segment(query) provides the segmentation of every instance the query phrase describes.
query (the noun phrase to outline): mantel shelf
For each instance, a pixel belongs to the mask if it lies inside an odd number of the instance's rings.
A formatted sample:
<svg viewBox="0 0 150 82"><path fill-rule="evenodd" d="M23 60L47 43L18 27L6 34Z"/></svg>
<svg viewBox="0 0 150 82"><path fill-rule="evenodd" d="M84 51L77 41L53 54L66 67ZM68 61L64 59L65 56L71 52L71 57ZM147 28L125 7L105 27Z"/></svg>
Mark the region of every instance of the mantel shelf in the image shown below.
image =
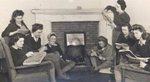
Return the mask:
<svg viewBox="0 0 150 82"><path fill-rule="evenodd" d="M41 14L54 15L83 15L81 14L86 15L96 15L100 14L100 9L33 9L30 11L34 14Z"/></svg>

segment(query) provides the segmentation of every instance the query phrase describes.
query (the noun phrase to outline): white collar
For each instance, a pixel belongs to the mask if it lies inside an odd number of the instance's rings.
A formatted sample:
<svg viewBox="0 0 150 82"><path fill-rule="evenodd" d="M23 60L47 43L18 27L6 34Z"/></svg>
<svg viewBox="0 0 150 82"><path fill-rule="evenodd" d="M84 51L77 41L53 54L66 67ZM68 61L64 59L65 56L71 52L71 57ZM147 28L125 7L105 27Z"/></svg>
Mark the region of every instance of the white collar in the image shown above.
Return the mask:
<svg viewBox="0 0 150 82"><path fill-rule="evenodd" d="M37 42L39 38L36 38L33 33L31 35L36 42Z"/></svg>
<svg viewBox="0 0 150 82"><path fill-rule="evenodd" d="M140 46L145 45L146 41L147 40L139 40L138 44L142 45Z"/></svg>

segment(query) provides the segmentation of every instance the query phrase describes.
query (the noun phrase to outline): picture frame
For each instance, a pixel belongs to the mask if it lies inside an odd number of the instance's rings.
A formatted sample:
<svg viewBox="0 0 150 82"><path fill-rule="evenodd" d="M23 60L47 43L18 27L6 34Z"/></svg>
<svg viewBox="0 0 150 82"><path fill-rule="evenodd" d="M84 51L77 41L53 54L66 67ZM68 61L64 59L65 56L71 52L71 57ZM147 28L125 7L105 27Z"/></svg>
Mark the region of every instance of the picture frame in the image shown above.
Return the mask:
<svg viewBox="0 0 150 82"><path fill-rule="evenodd" d="M86 43L85 38L85 32L65 32L65 42L66 46L75 45L81 45L85 46L85 41Z"/></svg>

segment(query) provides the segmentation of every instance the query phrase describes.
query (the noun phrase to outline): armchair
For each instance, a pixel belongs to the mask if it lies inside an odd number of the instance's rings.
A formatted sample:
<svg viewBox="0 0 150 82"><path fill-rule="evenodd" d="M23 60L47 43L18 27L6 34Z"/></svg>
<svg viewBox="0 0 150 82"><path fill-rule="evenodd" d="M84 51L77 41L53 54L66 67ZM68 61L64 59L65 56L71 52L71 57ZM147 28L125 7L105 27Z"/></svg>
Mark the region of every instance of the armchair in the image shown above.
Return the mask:
<svg viewBox="0 0 150 82"><path fill-rule="evenodd" d="M142 70L141 68L131 67L126 68L128 67L122 67L122 72L121 70L122 78L122 82L149 82L150 80L150 72L148 71Z"/></svg>
<svg viewBox="0 0 150 82"><path fill-rule="evenodd" d="M1 38L0 40L0 44L2 45L4 52L4 56L5 54L6 61L8 72L8 76L9 82L43 82L43 80L47 80L45 81L49 80L50 82L50 70L49 70L51 66L51 63L48 61L42 62L42 63L37 65L23 66L19 66L15 67L13 61L10 51L9 47L8 47L7 43L6 43L4 38Z"/></svg>

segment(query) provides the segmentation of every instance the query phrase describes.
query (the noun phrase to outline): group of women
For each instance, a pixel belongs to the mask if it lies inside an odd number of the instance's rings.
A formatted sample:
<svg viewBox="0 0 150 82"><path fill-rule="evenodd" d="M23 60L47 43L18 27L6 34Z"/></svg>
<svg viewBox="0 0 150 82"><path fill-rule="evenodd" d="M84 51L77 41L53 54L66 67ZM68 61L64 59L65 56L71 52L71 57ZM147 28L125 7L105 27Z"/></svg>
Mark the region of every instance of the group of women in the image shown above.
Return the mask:
<svg viewBox="0 0 150 82"><path fill-rule="evenodd" d="M125 43L129 46L123 48L130 49L136 54L138 54L140 62L140 67L144 68L146 70L150 70L150 63L149 59L140 57L150 57L149 53L150 53L150 37L148 33L147 33L142 25L136 24L131 26L130 23L130 19L129 15L125 12L126 6L126 4L124 0L118 0L115 7L110 5L105 8L103 12L104 15L107 16L107 12L110 11L114 14L113 22L111 22L111 26L113 27L112 38L112 46L108 44L108 43L106 38L102 36L98 37L98 46L94 46L96 47L91 51L91 61L93 65L95 70L99 70L103 68L108 67L113 65L112 60L114 60L114 56L118 55L119 54L114 52L116 51L118 52L120 48L119 49L116 45L116 43ZM22 60L17 61L15 65L23 65L23 63L22 62L27 58L33 55L30 54L35 52L30 52L33 50L32 49L25 47L24 42L26 36L32 36L32 33L25 24L23 20L24 12L21 10L15 10L12 15L12 17L10 21L10 23L4 31L3 30L2 37L8 37L10 49L11 49L12 57L14 53L15 54L14 61L18 59L19 58L23 59ZM50 34L48 38L50 42L47 44L46 45L47 48L46 49L53 47L55 48L54 51L58 51L60 55L61 54L62 54L60 47L58 49L59 44L57 43L56 42L56 34ZM55 77L55 65L51 64L50 72L51 76L51 80L52 82L56 82ZM102 59L102 63L97 66L97 62ZM46 52L51 54L51 50L47 50ZM95 62L94 56L97 56L98 58ZM67 78L68 77L64 77L63 74L61 75L63 78ZM129 34L131 34L132 38L131 38ZM48 45L52 43L54 45ZM25 55L20 55L20 53L23 54ZM72 68L74 65L75 64L72 64ZM131 49L131 46L135 46L133 47ZM66 70L62 70L65 71L66 73ZM58 73L60 71L59 69ZM26 48L28 49L23 49ZM54 39L54 43L53 41Z"/></svg>

